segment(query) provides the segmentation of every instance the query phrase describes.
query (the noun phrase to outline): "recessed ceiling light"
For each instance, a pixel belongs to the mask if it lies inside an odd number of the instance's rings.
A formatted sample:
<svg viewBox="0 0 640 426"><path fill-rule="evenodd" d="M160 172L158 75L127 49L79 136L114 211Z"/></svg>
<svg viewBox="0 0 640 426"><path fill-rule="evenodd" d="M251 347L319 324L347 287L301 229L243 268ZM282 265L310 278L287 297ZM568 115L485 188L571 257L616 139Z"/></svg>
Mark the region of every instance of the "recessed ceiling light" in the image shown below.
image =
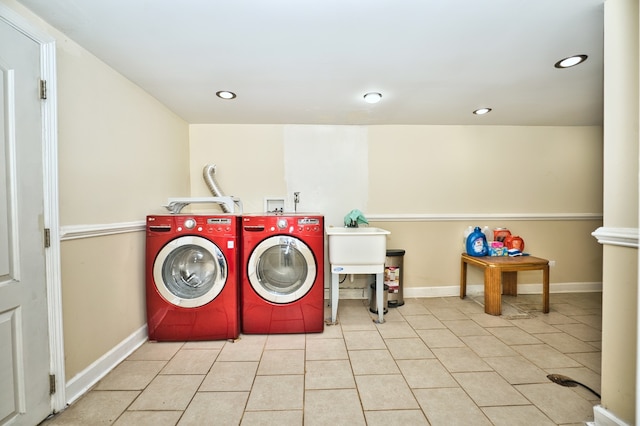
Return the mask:
<svg viewBox="0 0 640 426"><path fill-rule="evenodd" d="M554 67L559 69L572 67L581 63L585 61L589 57L586 55L576 55L562 59L554 64Z"/></svg>
<svg viewBox="0 0 640 426"><path fill-rule="evenodd" d="M223 99L232 99L236 98L236 94L232 92L228 91L219 91L215 94L219 97Z"/></svg>
<svg viewBox="0 0 640 426"><path fill-rule="evenodd" d="M486 108L481 108L474 111L473 110L473 114L478 115L483 115L488 113L492 111L492 109L490 108L488 108L484 107Z"/></svg>
<svg viewBox="0 0 640 426"><path fill-rule="evenodd" d="M381 100L382 96L380 93L376 92L369 92L364 95L364 100L368 103L373 104L378 102Z"/></svg>

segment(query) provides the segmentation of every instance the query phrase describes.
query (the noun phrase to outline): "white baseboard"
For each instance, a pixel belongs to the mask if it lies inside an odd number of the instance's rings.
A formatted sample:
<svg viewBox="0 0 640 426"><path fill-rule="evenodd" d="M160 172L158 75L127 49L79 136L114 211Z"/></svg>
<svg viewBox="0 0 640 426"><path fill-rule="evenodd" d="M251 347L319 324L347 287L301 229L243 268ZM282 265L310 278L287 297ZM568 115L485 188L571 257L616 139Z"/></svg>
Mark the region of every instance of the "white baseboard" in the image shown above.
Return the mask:
<svg viewBox="0 0 640 426"><path fill-rule="evenodd" d="M459 284L454 286L432 287L420 287L404 288L403 293L404 297L442 297L459 296L460 292ZM581 283L554 283L550 284L550 293L573 293L602 292L602 282L590 283L586 281ZM538 284L518 284L517 288L518 294L542 294L542 283ZM470 295L484 294L484 285L479 284L477 285L467 285L467 294Z"/></svg>
<svg viewBox="0 0 640 426"><path fill-rule="evenodd" d="M445 297L460 296L460 288L458 284L453 286L413 287L403 288L403 298L422 298ZM582 282L580 283L554 283L550 284L550 293L575 293L602 292L602 282ZM360 299L368 297L368 293L365 288L360 289L348 288L340 288L339 295L339 299ZM542 294L542 283L538 284L518 284L518 294ZM467 285L467 295L476 295L484 293L484 285ZM325 299L330 299L329 289L325 287Z"/></svg>
<svg viewBox="0 0 640 426"><path fill-rule="evenodd" d="M144 343L148 340L147 325L145 325L133 333L81 372L68 381L65 387L67 404L70 404L85 393L108 373Z"/></svg>
<svg viewBox="0 0 640 426"><path fill-rule="evenodd" d="M620 419L604 407L600 405L596 405L594 408L594 424L597 426L629 426L629 424Z"/></svg>

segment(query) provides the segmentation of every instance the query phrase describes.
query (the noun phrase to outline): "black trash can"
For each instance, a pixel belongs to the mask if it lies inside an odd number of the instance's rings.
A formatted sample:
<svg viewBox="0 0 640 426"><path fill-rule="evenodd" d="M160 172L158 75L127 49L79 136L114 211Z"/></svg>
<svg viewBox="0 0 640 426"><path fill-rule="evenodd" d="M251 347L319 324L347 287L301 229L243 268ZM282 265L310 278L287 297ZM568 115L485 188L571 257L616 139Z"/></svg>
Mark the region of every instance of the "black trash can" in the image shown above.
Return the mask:
<svg viewBox="0 0 640 426"><path fill-rule="evenodd" d="M403 277L402 273L403 269L403 259L406 251L402 249L388 249L386 252L386 256L384 274L384 284L389 286L388 303L388 307L396 307L404 305L403 292Z"/></svg>
<svg viewBox="0 0 640 426"><path fill-rule="evenodd" d="M369 299L370 306L369 308L370 312L377 314L378 312L377 303L376 282L370 284L370 301ZM385 315L388 311L388 302L389 288L387 284L383 284L383 312Z"/></svg>

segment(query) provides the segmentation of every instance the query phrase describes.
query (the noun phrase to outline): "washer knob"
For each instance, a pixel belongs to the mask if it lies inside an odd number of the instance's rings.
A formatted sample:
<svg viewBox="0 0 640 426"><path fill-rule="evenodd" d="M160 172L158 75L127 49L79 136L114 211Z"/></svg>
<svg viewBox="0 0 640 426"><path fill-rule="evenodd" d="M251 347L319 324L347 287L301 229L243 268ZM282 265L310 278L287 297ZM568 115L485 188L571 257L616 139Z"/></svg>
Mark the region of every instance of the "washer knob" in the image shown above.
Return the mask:
<svg viewBox="0 0 640 426"><path fill-rule="evenodd" d="M278 219L277 224L278 228L281 229L285 229L287 226L287 220L285 219Z"/></svg>
<svg viewBox="0 0 640 426"><path fill-rule="evenodd" d="M185 220L184 223L185 228L189 229L193 229L196 225L196 221L192 218L189 218Z"/></svg>

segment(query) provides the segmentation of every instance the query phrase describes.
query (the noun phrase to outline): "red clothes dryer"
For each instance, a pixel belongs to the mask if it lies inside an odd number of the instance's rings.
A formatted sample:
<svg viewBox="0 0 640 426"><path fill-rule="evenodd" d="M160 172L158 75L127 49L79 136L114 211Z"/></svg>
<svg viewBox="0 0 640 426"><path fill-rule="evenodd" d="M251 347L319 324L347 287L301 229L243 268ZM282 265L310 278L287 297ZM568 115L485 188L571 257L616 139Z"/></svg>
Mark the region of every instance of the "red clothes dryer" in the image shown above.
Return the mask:
<svg viewBox="0 0 640 426"><path fill-rule="evenodd" d="M239 313L239 295L240 217L236 215L151 215L147 217L146 228L146 297L149 340L162 341L216 340L237 338L240 332Z"/></svg>
<svg viewBox="0 0 640 426"><path fill-rule="evenodd" d="M315 214L264 214L242 215L242 253L243 267L241 287L241 310L242 332L248 334L321 333L324 328L324 216Z"/></svg>

